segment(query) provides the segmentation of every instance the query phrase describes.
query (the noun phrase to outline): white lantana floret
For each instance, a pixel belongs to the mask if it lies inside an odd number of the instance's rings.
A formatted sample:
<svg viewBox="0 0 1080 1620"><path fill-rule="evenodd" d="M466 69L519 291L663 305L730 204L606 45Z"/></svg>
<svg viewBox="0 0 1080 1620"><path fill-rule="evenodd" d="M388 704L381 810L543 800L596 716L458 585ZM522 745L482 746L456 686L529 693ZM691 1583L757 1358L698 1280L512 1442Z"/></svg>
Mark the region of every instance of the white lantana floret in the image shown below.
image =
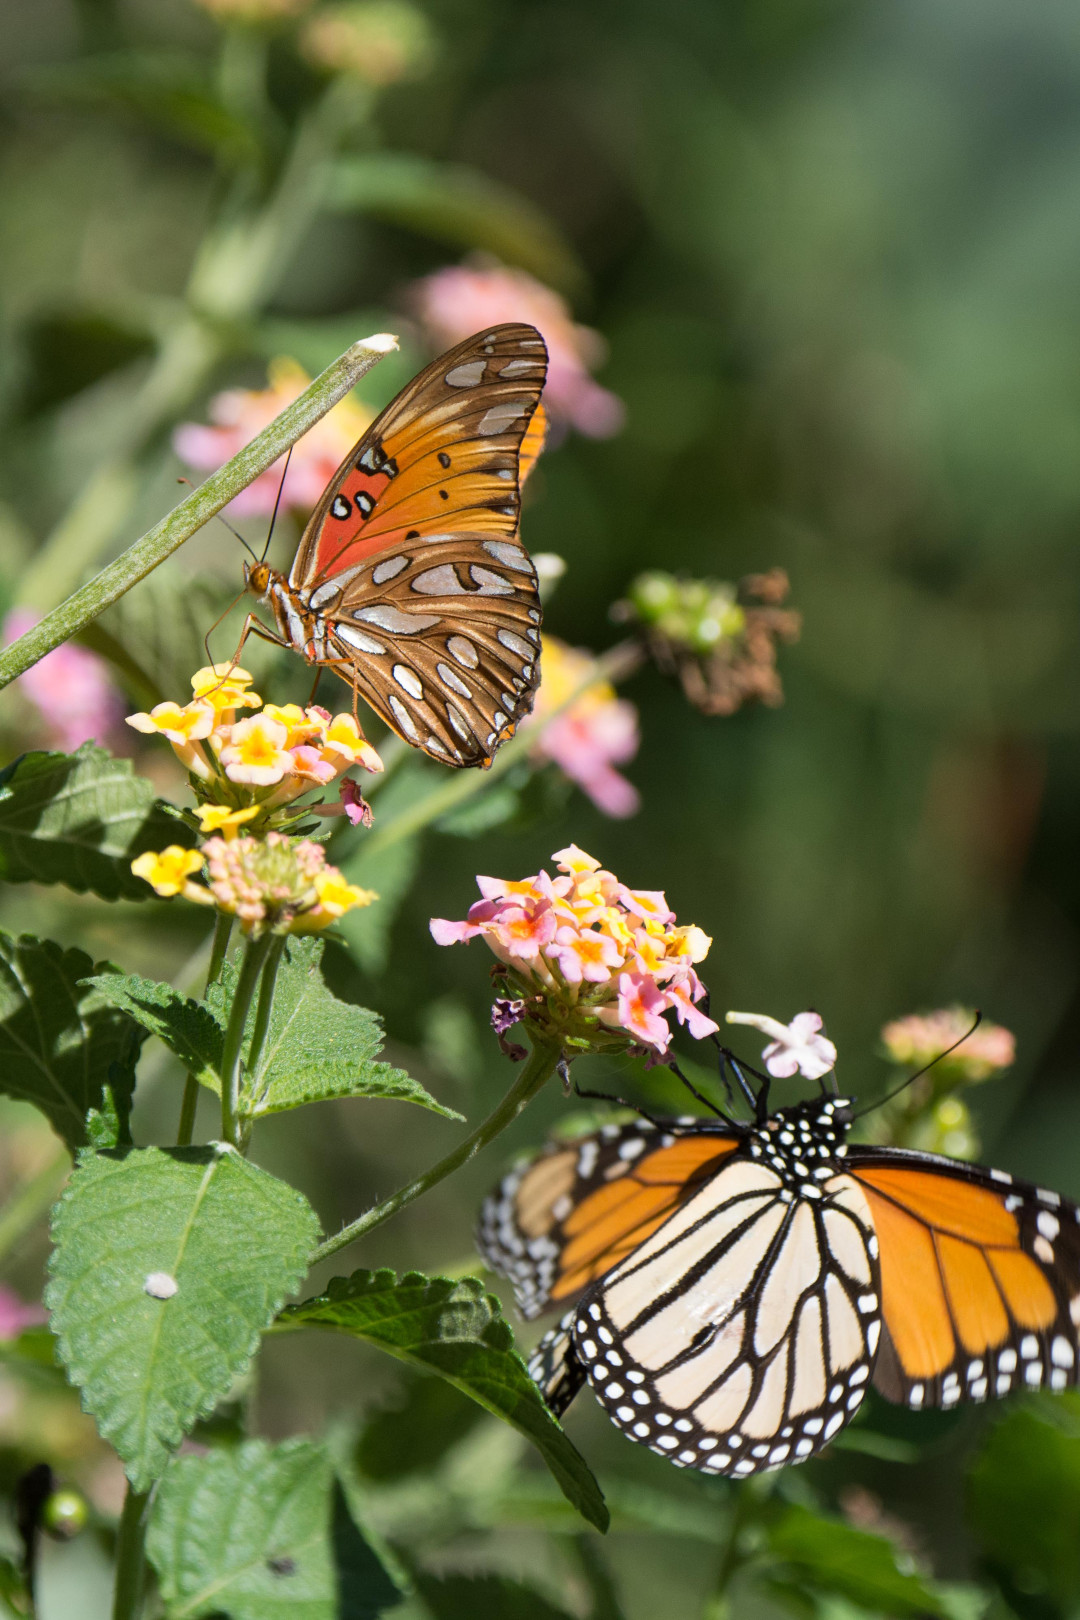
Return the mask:
<svg viewBox="0 0 1080 1620"><path fill-rule="evenodd" d="M750 1026L772 1038L763 1050L762 1059L769 1074L775 1078L788 1078L798 1074L809 1080L818 1080L834 1068L837 1057L836 1046L822 1033L823 1019L814 1011L799 1012L787 1025L767 1015L731 1011L726 1014L726 1023Z"/></svg>

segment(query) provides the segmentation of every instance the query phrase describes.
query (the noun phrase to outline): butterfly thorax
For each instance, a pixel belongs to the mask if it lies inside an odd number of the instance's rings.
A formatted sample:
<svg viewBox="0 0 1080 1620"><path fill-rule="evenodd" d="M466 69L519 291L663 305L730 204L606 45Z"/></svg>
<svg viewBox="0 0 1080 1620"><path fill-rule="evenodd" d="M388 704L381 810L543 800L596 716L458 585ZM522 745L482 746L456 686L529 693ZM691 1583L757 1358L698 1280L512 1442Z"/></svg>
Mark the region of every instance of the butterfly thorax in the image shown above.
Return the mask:
<svg viewBox="0 0 1080 1620"><path fill-rule="evenodd" d="M823 1197L822 1185L837 1174L847 1153L846 1139L850 1120L851 1099L829 1098L800 1103L778 1111L762 1125L753 1127L747 1134L743 1151L751 1158L773 1170L787 1188L800 1196L816 1200Z"/></svg>
<svg viewBox="0 0 1080 1620"><path fill-rule="evenodd" d="M311 662L324 661L327 656L326 638L330 625L318 608L340 599L341 587L335 584L332 590L313 593L316 598L322 595L323 601L313 605L309 590L295 588L284 574L263 562L245 566L245 578L248 590L271 607L281 639Z"/></svg>

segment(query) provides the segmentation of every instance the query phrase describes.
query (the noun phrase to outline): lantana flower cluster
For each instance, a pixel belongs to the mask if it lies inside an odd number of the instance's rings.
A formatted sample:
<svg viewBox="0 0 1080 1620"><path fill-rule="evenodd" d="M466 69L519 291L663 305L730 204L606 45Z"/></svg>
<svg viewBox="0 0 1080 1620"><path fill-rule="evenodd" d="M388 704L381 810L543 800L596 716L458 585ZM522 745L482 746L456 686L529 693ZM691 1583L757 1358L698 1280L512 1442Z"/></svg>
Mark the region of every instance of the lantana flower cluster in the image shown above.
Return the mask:
<svg viewBox="0 0 1080 1620"><path fill-rule="evenodd" d="M979 1020L973 1009L955 1006L894 1020L882 1028L881 1036L885 1054L899 1071L915 1071L917 1076L868 1121L868 1133L872 1140L970 1160L979 1156L980 1144L976 1123L960 1090L998 1075L1015 1060L1015 1037L1003 1026Z"/></svg>
<svg viewBox="0 0 1080 1620"><path fill-rule="evenodd" d="M210 838L198 851L174 845L160 852L147 852L132 861L132 871L163 897L181 896L197 903L213 906L237 918L245 934L319 932L352 909L367 906L379 897L376 893L348 883L339 869L327 863L324 848L311 840L294 841L272 830L263 839L244 836ZM193 880L205 868L205 885Z"/></svg>
<svg viewBox="0 0 1080 1620"><path fill-rule="evenodd" d="M662 892L631 889L573 844L552 856L559 876L544 872L516 881L480 876L477 880L483 898L472 906L464 922L433 918L430 931L438 944L448 945L482 937L499 961L504 994L495 1001L491 1019L500 1037L518 1022L560 1046L566 1058L585 1050L608 1051L640 1046L655 1055L667 1053L673 1031L663 1015L671 1009L697 1039L719 1028L698 1005L706 993L694 969L707 955L712 940L696 925L679 925Z"/></svg>
<svg viewBox="0 0 1080 1620"><path fill-rule="evenodd" d="M366 809L355 782L342 780L355 765L373 774L383 771L382 760L348 712L332 715L320 706L268 705L251 689L252 675L236 665L219 664L200 669L192 678L193 699L185 705L165 701L148 712L128 716L127 723L141 733L165 737L188 772L200 803L196 811L202 833L233 837L245 823L258 823L248 831L283 825L296 811L288 808L302 796L341 780L340 804L329 810L320 804L302 806L302 810L346 814L353 823L366 819Z"/></svg>

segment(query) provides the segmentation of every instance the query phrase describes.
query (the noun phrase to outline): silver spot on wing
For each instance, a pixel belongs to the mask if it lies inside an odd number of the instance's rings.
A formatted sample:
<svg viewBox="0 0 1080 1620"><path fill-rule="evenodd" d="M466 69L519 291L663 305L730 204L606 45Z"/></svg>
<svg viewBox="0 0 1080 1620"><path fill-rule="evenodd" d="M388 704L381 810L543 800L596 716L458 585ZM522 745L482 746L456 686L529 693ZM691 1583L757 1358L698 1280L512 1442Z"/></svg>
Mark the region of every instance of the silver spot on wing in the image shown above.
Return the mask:
<svg viewBox="0 0 1080 1620"><path fill-rule="evenodd" d="M525 401L511 400L504 400L498 402L487 410L477 425L477 432L483 436L493 436L510 430L517 421L528 412L528 405Z"/></svg>
<svg viewBox="0 0 1080 1620"><path fill-rule="evenodd" d="M445 374L445 382L452 387L460 388L476 386L482 381L487 361L479 360L457 366Z"/></svg>
<svg viewBox="0 0 1080 1620"><path fill-rule="evenodd" d="M409 558L403 555L398 555L381 562L374 567L372 577L374 584L380 585L395 577L408 566Z"/></svg>
<svg viewBox="0 0 1080 1620"><path fill-rule="evenodd" d="M507 541L493 540L484 540L483 549L498 562L514 570L531 574L533 570L531 560L522 548Z"/></svg>
<svg viewBox="0 0 1080 1620"><path fill-rule="evenodd" d="M467 722L455 705L448 702L446 706L449 721L452 727L465 742L471 742L473 738L473 733Z"/></svg>
<svg viewBox="0 0 1080 1620"><path fill-rule="evenodd" d="M436 665L438 675L445 685L465 698L472 700L473 694L471 690L447 664L440 662Z"/></svg>
<svg viewBox="0 0 1080 1620"><path fill-rule="evenodd" d="M450 653L459 664L474 669L478 667L479 657L476 647L468 638L460 635L452 635L447 642L447 648Z"/></svg>
<svg viewBox="0 0 1080 1620"><path fill-rule="evenodd" d="M395 717L398 721L403 731L411 738L415 740L419 735L412 717L406 708L394 694L388 694L388 703Z"/></svg>
<svg viewBox="0 0 1080 1620"><path fill-rule="evenodd" d="M410 584L413 591L422 594L446 596L447 595L466 594L466 588L462 585L452 564L445 563L425 571L413 578Z"/></svg>
<svg viewBox="0 0 1080 1620"><path fill-rule="evenodd" d="M373 624L390 633L405 635L416 634L430 628L439 623L439 615L405 613L388 603L359 609L354 616L364 622Z"/></svg>
<svg viewBox="0 0 1080 1620"><path fill-rule="evenodd" d="M422 683L413 670L402 664L395 664L392 669L393 678L402 689L415 699L420 699L424 696Z"/></svg>
<svg viewBox="0 0 1080 1620"><path fill-rule="evenodd" d="M499 629L497 633L497 639L503 646L523 659L531 659L533 655L533 650L529 643L513 632L505 629Z"/></svg>
<svg viewBox="0 0 1080 1620"><path fill-rule="evenodd" d="M474 563L469 570L471 577L479 588L478 594L483 595L502 596L514 594L514 587L504 577Z"/></svg>
<svg viewBox="0 0 1080 1620"><path fill-rule="evenodd" d="M386 652L385 645L372 637L350 625L338 623L335 627L335 633L338 638L359 651L371 654L382 654Z"/></svg>

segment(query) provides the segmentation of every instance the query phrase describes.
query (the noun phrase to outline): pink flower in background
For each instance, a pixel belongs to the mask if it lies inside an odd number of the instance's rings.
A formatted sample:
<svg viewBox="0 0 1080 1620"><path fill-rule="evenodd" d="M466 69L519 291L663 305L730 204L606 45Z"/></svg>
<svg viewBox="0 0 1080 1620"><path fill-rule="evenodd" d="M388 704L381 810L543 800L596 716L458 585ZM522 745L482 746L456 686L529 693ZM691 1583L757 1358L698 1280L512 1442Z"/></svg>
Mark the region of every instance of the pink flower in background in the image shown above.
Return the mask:
<svg viewBox="0 0 1080 1620"><path fill-rule="evenodd" d="M47 1319L47 1314L43 1306L38 1303L27 1303L6 1286L0 1285L0 1340L10 1340L17 1337L26 1328L44 1323Z"/></svg>
<svg viewBox="0 0 1080 1620"><path fill-rule="evenodd" d="M177 455L191 467L200 471L214 471L238 452L304 391L312 379L294 360L279 357L268 368L270 386L263 390L230 389L213 398L208 412L216 426L184 423L174 432L173 445ZM293 448L282 493L282 506L308 513L316 504L341 461L373 420L373 415L351 396L347 396L313 427ZM227 509L237 516L272 516L286 463L283 456L231 501Z"/></svg>
<svg viewBox="0 0 1080 1620"><path fill-rule="evenodd" d="M540 730L533 753L557 765L608 816L622 819L635 814L641 804L637 789L613 767L628 762L636 755L640 742L637 709L631 702L618 698L609 682L598 681L565 707L568 698L585 683L595 662L588 653L573 649L550 635L543 638L542 679L529 725Z"/></svg>
<svg viewBox="0 0 1080 1620"><path fill-rule="evenodd" d="M46 744L70 753L90 739L104 743L122 719L121 695L109 678L105 662L92 651L68 641L41 659L18 679L18 689L37 709L44 724ZM17 639L37 623L40 615L26 609L13 609L4 620L3 635L5 645Z"/></svg>
<svg viewBox="0 0 1080 1620"><path fill-rule="evenodd" d="M549 351L549 369L543 404L554 421L567 424L588 437L607 438L621 430L626 412L620 398L596 382L589 371L604 360L604 341L594 330L574 323L564 299L525 271L496 266L465 265L442 269L416 283L413 291L419 315L436 346L449 347L490 325L519 320L535 325L544 337Z"/></svg>
<svg viewBox="0 0 1080 1620"><path fill-rule="evenodd" d="M955 1006L909 1016L889 1023L882 1029L882 1039L889 1056L899 1065L917 1067L940 1063L941 1070L971 1082L982 1081L1011 1066L1015 1060L1015 1037L1007 1028L984 1020L976 1026L977 1015L973 1009Z"/></svg>

